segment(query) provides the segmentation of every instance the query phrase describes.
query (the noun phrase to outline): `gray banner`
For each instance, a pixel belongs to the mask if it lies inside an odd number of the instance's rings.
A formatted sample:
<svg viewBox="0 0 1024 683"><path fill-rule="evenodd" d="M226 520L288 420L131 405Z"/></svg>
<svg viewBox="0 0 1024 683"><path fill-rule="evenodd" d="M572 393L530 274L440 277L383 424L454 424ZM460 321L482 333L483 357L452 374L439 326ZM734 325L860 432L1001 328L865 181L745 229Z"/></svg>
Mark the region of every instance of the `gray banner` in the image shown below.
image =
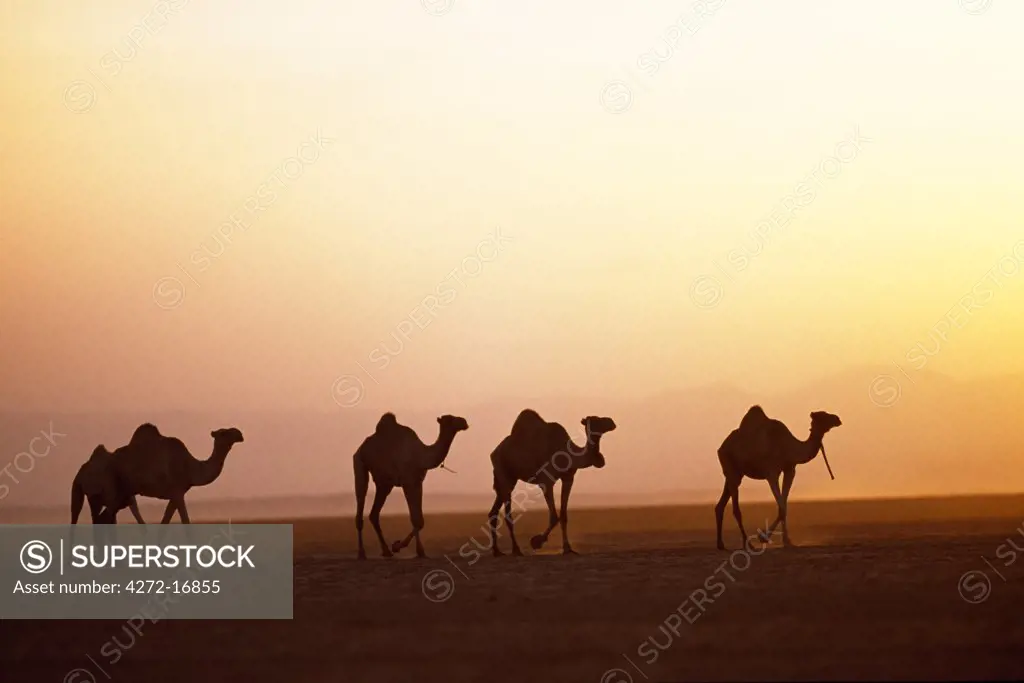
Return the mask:
<svg viewBox="0 0 1024 683"><path fill-rule="evenodd" d="M292 525L230 524L158 525L0 525L0 619L292 619L293 611Z"/></svg>

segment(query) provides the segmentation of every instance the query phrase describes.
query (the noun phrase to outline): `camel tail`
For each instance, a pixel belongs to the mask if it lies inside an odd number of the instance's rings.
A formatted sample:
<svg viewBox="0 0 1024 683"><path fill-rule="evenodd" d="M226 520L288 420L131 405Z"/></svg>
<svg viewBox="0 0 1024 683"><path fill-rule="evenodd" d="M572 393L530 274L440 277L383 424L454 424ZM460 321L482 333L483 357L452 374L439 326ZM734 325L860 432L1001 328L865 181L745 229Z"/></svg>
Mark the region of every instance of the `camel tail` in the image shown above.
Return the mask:
<svg viewBox="0 0 1024 683"><path fill-rule="evenodd" d="M84 503L85 496L84 491L78 478L76 477L73 482L71 492L71 524L76 525Z"/></svg>

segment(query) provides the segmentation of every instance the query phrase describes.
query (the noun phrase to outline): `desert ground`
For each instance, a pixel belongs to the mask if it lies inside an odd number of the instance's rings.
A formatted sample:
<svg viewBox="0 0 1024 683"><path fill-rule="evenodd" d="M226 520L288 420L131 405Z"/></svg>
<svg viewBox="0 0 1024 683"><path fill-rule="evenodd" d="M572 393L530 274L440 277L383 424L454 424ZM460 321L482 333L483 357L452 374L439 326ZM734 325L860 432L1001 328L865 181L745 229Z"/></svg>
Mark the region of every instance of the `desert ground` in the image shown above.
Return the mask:
<svg viewBox="0 0 1024 683"><path fill-rule="evenodd" d="M796 548L754 546L744 553L732 515L726 515L727 552L715 550L712 505L575 511L570 519L570 537L580 556L561 556L558 531L539 554L529 549L529 537L543 529L547 515L533 510L519 518L516 530L527 556L495 558L476 549L488 545L485 514L428 515L424 539L430 559L380 558L378 544L367 524L369 561L356 562L353 517L295 520L294 620L288 621L161 621L142 624L140 636L118 621L3 621L1 680L12 683L115 681L175 682L499 681L551 680L614 683L697 680L1024 678L1024 563L1007 539L1024 549L1024 496L916 500L791 503L790 528ZM773 508L749 503L743 509L749 534L762 525ZM389 542L409 530L404 516L383 520Z"/></svg>

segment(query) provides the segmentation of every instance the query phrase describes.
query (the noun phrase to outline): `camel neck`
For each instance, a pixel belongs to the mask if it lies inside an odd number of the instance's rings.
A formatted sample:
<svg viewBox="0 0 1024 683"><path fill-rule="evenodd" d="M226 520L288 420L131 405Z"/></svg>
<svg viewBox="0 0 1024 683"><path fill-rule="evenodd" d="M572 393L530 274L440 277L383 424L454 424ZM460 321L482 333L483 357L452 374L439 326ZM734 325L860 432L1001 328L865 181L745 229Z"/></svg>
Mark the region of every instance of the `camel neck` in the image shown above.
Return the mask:
<svg viewBox="0 0 1024 683"><path fill-rule="evenodd" d="M428 457L426 465L427 469L433 469L438 467L443 463L449 452L455 436L455 431L447 432L442 430L439 434L437 439L427 450Z"/></svg>
<svg viewBox="0 0 1024 683"><path fill-rule="evenodd" d="M190 477L192 486L204 486L213 482L221 473L228 453L232 445L215 441L213 449L209 458L205 460L193 460L190 470Z"/></svg>
<svg viewBox="0 0 1024 683"><path fill-rule="evenodd" d="M582 448L578 448L574 443L570 442L571 453L574 457L574 465L576 469L590 467L594 464L595 457L600 451L600 442L602 434L598 433L592 433L588 430L586 442Z"/></svg>
<svg viewBox="0 0 1024 683"><path fill-rule="evenodd" d="M817 431L812 428L807 440L802 442L796 460L797 464L803 464L811 461L816 457L821 449L823 440L823 434Z"/></svg>

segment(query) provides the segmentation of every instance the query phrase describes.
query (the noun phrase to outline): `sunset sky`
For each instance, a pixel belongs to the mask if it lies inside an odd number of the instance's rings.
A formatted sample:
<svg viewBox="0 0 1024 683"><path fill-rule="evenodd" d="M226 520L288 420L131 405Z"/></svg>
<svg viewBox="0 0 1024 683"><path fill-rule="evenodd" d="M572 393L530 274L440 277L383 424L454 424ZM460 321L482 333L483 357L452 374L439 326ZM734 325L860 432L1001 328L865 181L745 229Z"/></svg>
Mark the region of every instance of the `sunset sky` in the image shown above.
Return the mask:
<svg viewBox="0 0 1024 683"><path fill-rule="evenodd" d="M947 336L927 367L960 379L1024 372L1024 137L1021 77L1024 4L1010 0L721 2L349 2L344 0L273 3L113 0L96 5L45 0L5 4L0 12L3 126L0 130L0 380L4 410L286 409L335 410L358 393L362 408L455 406L519 396L641 397L719 381L756 393L786 389L859 366L912 363L916 343L936 349L935 329ZM762 224L794 199L805 202L782 229Z"/></svg>

